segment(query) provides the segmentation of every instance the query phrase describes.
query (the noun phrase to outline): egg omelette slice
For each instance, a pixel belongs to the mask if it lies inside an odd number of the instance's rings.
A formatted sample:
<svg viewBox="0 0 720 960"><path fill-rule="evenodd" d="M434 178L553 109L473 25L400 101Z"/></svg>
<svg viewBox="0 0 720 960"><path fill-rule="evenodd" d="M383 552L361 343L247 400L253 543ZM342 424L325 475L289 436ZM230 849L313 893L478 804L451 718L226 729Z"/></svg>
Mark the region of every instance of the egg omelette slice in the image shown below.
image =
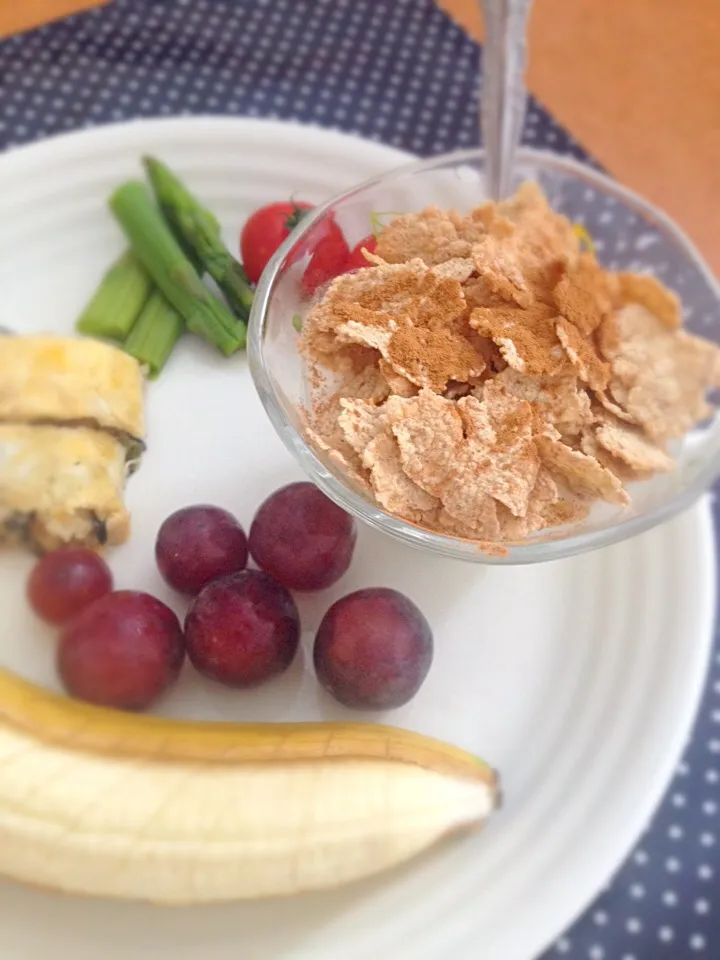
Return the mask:
<svg viewBox="0 0 720 960"><path fill-rule="evenodd" d="M123 442L129 451L129 459L135 459L144 447L143 376L137 361L116 347L90 338L32 335L28 336L0 336L0 422L73 425L91 427L108 432Z"/></svg>
<svg viewBox="0 0 720 960"><path fill-rule="evenodd" d="M130 517L123 500L126 471L126 450L114 436L97 430L79 427L14 424L0 424L0 544L24 543L40 553L68 545L84 545L96 548L124 542L129 537Z"/></svg>

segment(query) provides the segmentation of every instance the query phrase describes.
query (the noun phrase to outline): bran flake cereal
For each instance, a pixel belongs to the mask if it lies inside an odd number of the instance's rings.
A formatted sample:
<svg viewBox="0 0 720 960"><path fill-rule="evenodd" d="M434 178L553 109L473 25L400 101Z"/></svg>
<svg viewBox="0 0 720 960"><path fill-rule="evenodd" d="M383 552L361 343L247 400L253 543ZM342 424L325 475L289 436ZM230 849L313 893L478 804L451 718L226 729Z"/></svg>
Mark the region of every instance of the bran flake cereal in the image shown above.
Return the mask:
<svg viewBox="0 0 720 960"><path fill-rule="evenodd" d="M594 332L611 309L611 299L609 285L604 273L593 257L586 253L581 253L575 266L566 272L552 291L553 301L561 316L572 322L586 338Z"/></svg>
<svg viewBox="0 0 720 960"><path fill-rule="evenodd" d="M639 429L610 416L604 416L595 432L595 436L599 444L614 457L622 461L636 473L648 474L672 472L675 465L673 459L662 446L654 443Z"/></svg>
<svg viewBox="0 0 720 960"><path fill-rule="evenodd" d="M470 326L482 336L492 340L499 348L508 365L514 369L532 376L553 375L559 373L569 363L556 332L557 310L541 302L536 302L526 309L513 305L505 305L494 307L482 307L472 310L469 320Z"/></svg>
<svg viewBox="0 0 720 960"><path fill-rule="evenodd" d="M376 255L392 264L403 264L413 258L420 258L428 267L456 258L464 258L470 256L471 246L470 241L459 236L456 226L448 214L436 207L428 207L419 214L411 214L398 217L389 223L380 233L376 247Z"/></svg>
<svg viewBox="0 0 720 960"><path fill-rule="evenodd" d="M537 444L540 455L546 467L565 481L569 488L579 495L598 498L607 502L625 505L629 502L629 497L618 478L596 460L580 451L572 449L560 440L548 436L542 435L537 437Z"/></svg>
<svg viewBox="0 0 720 960"><path fill-rule="evenodd" d="M603 466L617 477L622 483L632 483L652 478L653 473L634 470L623 461L609 453L599 442L595 432L590 429L582 431L579 443L582 452L595 459Z"/></svg>
<svg viewBox="0 0 720 960"><path fill-rule="evenodd" d="M573 372L560 374L556 377L541 377L525 376L509 367L496 375L496 381L502 383L511 394L525 400L532 405L537 414L547 422L554 425L561 434L573 436L579 434L583 427L593 422L594 418L590 396L586 389L582 387Z"/></svg>
<svg viewBox="0 0 720 960"><path fill-rule="evenodd" d="M600 500L624 509L631 500L626 486L674 469L665 442L681 437L708 414L707 391L720 385L720 349L682 329L679 298L653 277L605 271L590 252L581 252L578 234L568 220L552 211L537 184L524 184L509 201L481 205L466 214L433 208L397 217L381 230L375 254L366 253L368 266L334 280L304 321L299 345L308 368L311 399L303 415L307 438L387 512L426 529L471 541L493 554L533 537L561 535L562 528L583 522Z"/></svg>
<svg viewBox="0 0 720 960"><path fill-rule="evenodd" d="M556 334L579 378L593 390L602 390L607 386L609 374L609 366L598 355L592 341L585 337L575 325L563 317L559 317L556 326Z"/></svg>
<svg viewBox="0 0 720 960"><path fill-rule="evenodd" d="M464 441L463 421L456 404L428 390L424 390L416 397L409 399L396 396L390 397L384 408L399 448L402 465L406 474L427 492L438 498L454 471L454 462Z"/></svg>
<svg viewBox="0 0 720 960"><path fill-rule="evenodd" d="M710 409L705 399L708 389L720 386L720 352L714 344L679 329L673 329L644 307L636 304L629 304L613 314L611 330L601 339L600 348L610 363L611 376L610 391L615 402L630 415L651 439L660 441L681 438L698 422L708 416Z"/></svg>
<svg viewBox="0 0 720 960"><path fill-rule="evenodd" d="M483 279L489 288L490 293L496 295L504 300L512 302L525 309L531 305L533 297L523 274L518 251L506 241L500 240L494 236L488 235L472 247L472 260L476 271Z"/></svg>
<svg viewBox="0 0 720 960"><path fill-rule="evenodd" d="M614 297L618 307L633 303L643 306L666 326L670 329L678 329L682 324L682 313L680 301L676 294L669 290L651 275L620 272L612 278Z"/></svg>

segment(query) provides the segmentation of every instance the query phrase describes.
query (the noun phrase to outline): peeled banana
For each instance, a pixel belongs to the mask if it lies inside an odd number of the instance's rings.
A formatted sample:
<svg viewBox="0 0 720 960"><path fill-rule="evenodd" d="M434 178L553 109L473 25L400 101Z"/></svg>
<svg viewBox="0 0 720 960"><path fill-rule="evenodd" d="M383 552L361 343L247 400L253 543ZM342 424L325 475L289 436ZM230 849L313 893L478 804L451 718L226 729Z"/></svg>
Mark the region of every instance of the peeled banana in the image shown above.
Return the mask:
<svg viewBox="0 0 720 960"><path fill-rule="evenodd" d="M8 673L0 672L0 873L25 882L79 894L177 904L283 895L342 884L403 862L447 834L480 826L496 804L498 792L495 772L473 756L441 742L398 729L367 724L215 724L179 722L100 709L50 693Z"/></svg>

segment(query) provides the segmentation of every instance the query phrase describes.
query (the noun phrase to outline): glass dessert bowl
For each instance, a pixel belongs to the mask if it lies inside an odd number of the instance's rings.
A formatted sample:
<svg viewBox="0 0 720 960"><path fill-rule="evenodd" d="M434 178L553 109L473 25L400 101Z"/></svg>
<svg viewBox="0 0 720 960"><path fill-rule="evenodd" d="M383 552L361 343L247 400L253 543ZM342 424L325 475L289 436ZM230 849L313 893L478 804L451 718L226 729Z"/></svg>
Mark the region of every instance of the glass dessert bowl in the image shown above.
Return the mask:
<svg viewBox="0 0 720 960"><path fill-rule="evenodd" d="M572 383L577 383L588 418L580 433L569 438L553 429L564 424L549 425L547 436L529 441L533 450L543 449L539 465L558 481L554 450L561 451L563 489L573 501L578 491L573 478L577 463L600 471L600 487L609 479L616 485L608 503L581 490L583 511L556 511L557 519L527 533L507 533L522 529L508 512L524 518L534 482L541 488L536 465L522 506L512 495L509 500L501 493L498 511L514 521L502 533L477 526L466 532L459 523L451 536L446 525L426 521L410 513L403 516L384 508L363 478L347 467L342 457L307 428L318 378L300 347L312 325L305 322L324 292L321 289L314 297L303 290L303 279L311 254L331 231L340 227L350 246L380 230L380 253L383 252L383 231L397 216L419 213L430 205L462 216L485 201L482 150L473 150L418 161L358 186L318 207L286 241L265 270L255 296L248 342L250 365L258 393L276 431L307 474L333 500L365 523L419 549L478 563L524 563L560 558L615 542L648 529L688 507L720 474L720 424L710 407L690 418L681 435L654 435L654 424L635 419L633 404L625 405L629 382L615 376L638 346L631 338L621 343L625 354L619 358L598 348L599 365L609 371L607 389L595 382L593 390L583 378L593 381L560 328L552 357L561 359ZM580 248L589 244L606 277L649 273L681 298L684 331L714 344L720 342L720 290L708 267L680 229L665 214L597 171L569 158L532 150L519 151L516 164L515 186L526 181L537 182L555 213L563 215L573 226ZM501 277L502 290L492 284L487 304L473 313L467 335L495 351L482 372L478 366L461 386L452 378L444 388L414 380L404 397L420 393L432 404L459 404L452 413L469 443L468 414L477 414L482 403L489 411L498 393L506 397L506 383L520 379L522 390L551 369L537 365L534 346L525 355L491 326L509 303L512 310L528 309L522 278L516 283L511 265ZM644 316L657 325L645 328L645 352L663 344L661 357L649 353L659 382L672 385L669 394L651 390L651 402L673 405L674 373L665 377L662 365L695 350L684 334L658 318L665 307L654 308L655 290L639 302L616 301L606 313L619 316L622 308L642 326ZM577 294L582 291L581 265L593 255L581 253L571 276L580 278L567 296L568 307L558 311L539 302L544 298L538 293L538 321L544 329L567 316L582 330L582 308L576 317ZM708 348L698 369L708 386L708 402L716 400L711 388L720 385L720 355ZM463 263L471 263L460 248L447 277L451 284L468 279L464 291L479 278L462 278ZM417 260L393 268L379 267L389 275L427 268ZM383 409L404 410L409 400L392 396ZM353 314L353 281L342 283L350 314ZM595 345L604 328L589 325L586 338ZM655 463L674 461L672 468L645 469L645 456ZM420 478L424 489L445 513L445 502L433 499L440 494ZM693 362L682 370L683 384L692 386ZM353 341L367 351L372 337ZM456 288L438 286L432 273L437 295ZM636 378L646 376L642 361L636 366ZM508 220L497 219L500 237ZM442 263L427 264L442 274ZM530 418L526 401L517 401ZM642 313L649 304L654 314ZM564 314L548 322L548 315Z"/></svg>

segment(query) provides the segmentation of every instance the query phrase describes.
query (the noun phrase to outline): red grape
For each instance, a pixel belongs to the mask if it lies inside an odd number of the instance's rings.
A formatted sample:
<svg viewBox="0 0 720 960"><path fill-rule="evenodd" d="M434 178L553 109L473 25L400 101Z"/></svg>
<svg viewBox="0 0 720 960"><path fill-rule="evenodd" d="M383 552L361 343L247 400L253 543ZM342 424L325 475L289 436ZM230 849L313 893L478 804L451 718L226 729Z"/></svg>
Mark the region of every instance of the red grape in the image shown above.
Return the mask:
<svg viewBox="0 0 720 960"><path fill-rule="evenodd" d="M182 593L195 596L206 584L220 577L244 569L247 564L248 555L247 538L244 531L236 519L228 512L218 507L199 505L180 509L167 518L161 526L157 538L155 551L158 568L167 583Z"/></svg>
<svg viewBox="0 0 720 960"><path fill-rule="evenodd" d="M431 630L423 614L408 598L396 591L386 588L369 588L354 592L334 603L323 618L315 638L314 663L319 681L332 696L345 706L356 708L387 709L400 707L415 695L425 679L432 661L433 643Z"/></svg>
<svg viewBox="0 0 720 960"><path fill-rule="evenodd" d="M331 501L311 482L297 482L281 488L264 501L254 519L250 529L249 544L251 555L262 569L290 589L308 591L324 589L335 583L347 570L351 562L356 540L356 527L353 518Z"/></svg>
<svg viewBox="0 0 720 960"><path fill-rule="evenodd" d="M59 625L66 623L95 601L112 590L113 582L111 571L101 556L86 548L69 548L50 552L41 558L31 572L27 587L28 599L35 612L43 619L52 624Z"/></svg>
<svg viewBox="0 0 720 960"><path fill-rule="evenodd" d="M249 570L226 577L209 584L194 601L186 617L185 626L189 659L200 673L229 687L248 687L257 685L287 670L295 655L300 637L300 619L293 598L280 583L263 573Z"/></svg>
<svg viewBox="0 0 720 960"><path fill-rule="evenodd" d="M130 710L142 710L151 705L178 677L184 658L184 638L178 618L165 604L148 594L132 591L118 591L104 596L89 607L62 632L58 654L58 670L66 688L72 696L104 706Z"/></svg>

